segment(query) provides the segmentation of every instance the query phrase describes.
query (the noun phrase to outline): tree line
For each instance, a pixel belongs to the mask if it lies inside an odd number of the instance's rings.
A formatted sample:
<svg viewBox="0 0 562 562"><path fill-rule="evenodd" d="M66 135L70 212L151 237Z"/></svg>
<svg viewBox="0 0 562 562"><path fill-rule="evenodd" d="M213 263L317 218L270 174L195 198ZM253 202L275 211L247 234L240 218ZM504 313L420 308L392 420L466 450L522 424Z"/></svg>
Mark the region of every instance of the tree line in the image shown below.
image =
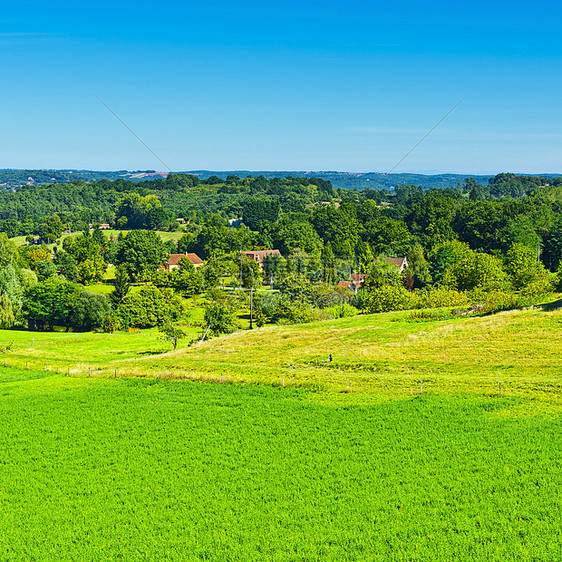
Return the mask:
<svg viewBox="0 0 562 562"><path fill-rule="evenodd" d="M312 178L209 178L203 181L194 176L178 174L137 184L124 180L31 187L4 196L7 204L1 211L4 232L0 245L0 325L24 325L37 329L65 326L74 329L138 327L170 324L185 314L187 297L204 292L212 297L206 316L211 333L235 327L234 312L246 297L230 295L223 290L229 287L258 288L266 285L275 290L257 296L255 306L257 323L295 321L387 310L444 306L467 306L476 302L495 302L505 306L559 289L558 271L562 254L562 185L558 178L523 177L500 173L485 188L470 179L456 188L426 190L405 184L390 191L334 190L328 181ZM206 261L198 271L185 261L177 271L168 272L157 269L171 253L194 252ZM88 286L102 281L109 265L117 266L109 297L88 290ZM240 251L277 248L282 256L268 256L260 267ZM57 242L54 249L38 243L18 247L8 238L16 234ZM109 239L96 224L90 229L88 221L96 217L127 233ZM176 241L163 242L154 231L164 228L177 229L180 216L184 234ZM357 295L337 284L357 274L368 274ZM400 272L383 258L391 256L406 257L410 267ZM60 241L63 230L73 230L81 227L83 234ZM242 224L232 227L228 219L239 218ZM18 206L28 214L20 220Z"/></svg>

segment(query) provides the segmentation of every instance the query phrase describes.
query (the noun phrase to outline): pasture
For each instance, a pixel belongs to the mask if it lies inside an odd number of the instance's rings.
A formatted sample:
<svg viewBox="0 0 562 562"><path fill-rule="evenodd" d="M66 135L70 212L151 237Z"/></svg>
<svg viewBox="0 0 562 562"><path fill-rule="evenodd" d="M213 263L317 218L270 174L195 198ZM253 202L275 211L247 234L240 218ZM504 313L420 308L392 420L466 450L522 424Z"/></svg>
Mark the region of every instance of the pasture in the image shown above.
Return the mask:
<svg viewBox="0 0 562 562"><path fill-rule="evenodd" d="M469 393L477 395L493 395L500 394L531 398L541 403L543 407L561 404L562 362L559 351L562 344L562 309L533 309L505 312L489 316L424 322L413 321L408 312L371 315L299 325L265 327L236 333L191 345L201 334L200 327L191 327L175 352L155 329L132 333L39 333L15 331L0 331L0 348L12 343L11 349L0 358L0 369L3 364L14 367L65 372L73 376L113 377L137 376L254 383L317 390L318 399L330 402L365 402L410 396L421 391L436 393ZM200 321L199 308L193 308L192 321Z"/></svg>
<svg viewBox="0 0 562 562"><path fill-rule="evenodd" d="M526 399L431 394L361 406L319 404L310 391L250 385L204 384L181 380L72 378L45 372L20 371L8 368L1 372L0 431L0 556L2 560L423 560L557 560L562 549L560 481L562 430L559 416L511 416Z"/></svg>
<svg viewBox="0 0 562 562"><path fill-rule="evenodd" d="M562 419L560 343L562 311L536 308L476 318L418 322L403 312L241 332L189 346L184 339L175 353L156 330L109 334L0 332L0 425L0 560L382 560L459 561L488 560L558 560L562 547Z"/></svg>

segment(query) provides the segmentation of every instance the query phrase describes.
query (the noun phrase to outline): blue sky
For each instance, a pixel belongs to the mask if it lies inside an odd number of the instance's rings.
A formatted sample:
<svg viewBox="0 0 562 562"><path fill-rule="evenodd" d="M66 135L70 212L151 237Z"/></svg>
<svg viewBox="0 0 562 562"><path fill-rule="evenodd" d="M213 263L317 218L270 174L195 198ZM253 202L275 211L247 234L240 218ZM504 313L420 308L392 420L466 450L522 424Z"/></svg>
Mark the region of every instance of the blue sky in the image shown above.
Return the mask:
<svg viewBox="0 0 562 562"><path fill-rule="evenodd" d="M462 103L395 171L482 173L506 172L562 172L562 103L562 46L558 30L562 9L556 2L442 2L292 1L265 3L251 0L159 3L151 1L91 2L0 1L0 62L3 73L0 90L2 104L0 168L164 169L163 165L126 130L94 96L99 95L172 170L206 169L388 171L462 98Z"/></svg>

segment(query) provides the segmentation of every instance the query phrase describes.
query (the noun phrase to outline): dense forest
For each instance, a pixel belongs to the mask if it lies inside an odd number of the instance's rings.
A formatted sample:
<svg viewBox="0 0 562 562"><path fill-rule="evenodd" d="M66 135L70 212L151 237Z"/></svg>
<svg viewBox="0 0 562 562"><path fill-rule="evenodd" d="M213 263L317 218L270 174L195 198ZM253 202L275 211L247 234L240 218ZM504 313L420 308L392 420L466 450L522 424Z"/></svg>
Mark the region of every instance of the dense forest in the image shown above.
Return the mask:
<svg viewBox="0 0 562 562"><path fill-rule="evenodd" d="M255 310L262 322L313 319L335 305L348 308L331 309L330 314L441 306L466 306L495 300L494 307L512 306L560 289L558 270L562 254L562 178L500 174L481 184L470 177L454 188L425 190L416 185L401 185L392 190L336 190L328 180L309 177L210 177L203 180L188 174L171 174L164 178L133 182L124 179L48 184L0 192L0 231L4 233L1 242L0 309L4 306L0 324L34 327L61 325L86 330L106 322L106 326L148 326L181 318L182 298L204 292L215 296L209 318L231 318L225 311L233 304L213 291L218 287L269 287L278 291L257 299ZM186 262L176 271L157 270L170 253L195 253L207 262L199 271ZM109 264L117 267L111 298L91 294L83 288L102 280ZM277 248L282 256L268 256L260 266L239 251ZM153 231L182 231L181 237L165 242ZM402 272L388 261L388 257L406 257L408 265ZM119 236L106 237L98 226L103 223L119 231ZM345 288L345 282L365 273L353 292ZM131 282L146 284L140 293L127 294ZM84 231L81 236L60 240L64 231ZM8 238L24 236L29 244L18 247Z"/></svg>

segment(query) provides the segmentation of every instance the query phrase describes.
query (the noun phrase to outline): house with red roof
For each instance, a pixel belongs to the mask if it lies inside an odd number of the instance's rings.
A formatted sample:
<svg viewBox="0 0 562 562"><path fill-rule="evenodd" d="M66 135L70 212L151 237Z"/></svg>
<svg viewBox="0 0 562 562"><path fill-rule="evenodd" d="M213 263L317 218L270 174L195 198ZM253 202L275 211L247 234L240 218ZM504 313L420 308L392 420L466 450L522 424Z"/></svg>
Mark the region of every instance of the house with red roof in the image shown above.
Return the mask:
<svg viewBox="0 0 562 562"><path fill-rule="evenodd" d="M179 268L181 259L186 259L196 268L202 266L205 262L194 253L185 253L177 254L171 254L169 258L165 263L160 266L160 269L163 269L167 271L171 271Z"/></svg>
<svg viewBox="0 0 562 562"><path fill-rule="evenodd" d="M247 256L251 259L257 262L261 265L263 264L263 260L266 256L271 255L277 255L281 257L280 251L276 249L272 250L267 250L245 251L240 252Z"/></svg>
<svg viewBox="0 0 562 562"><path fill-rule="evenodd" d="M362 288L364 284L366 277L368 277L368 274L351 274L351 281L340 281L337 286L347 289L357 294L358 290ZM397 258L391 257L384 257L383 259L389 263L396 266L401 273L408 267L408 263L406 257L401 257Z"/></svg>

